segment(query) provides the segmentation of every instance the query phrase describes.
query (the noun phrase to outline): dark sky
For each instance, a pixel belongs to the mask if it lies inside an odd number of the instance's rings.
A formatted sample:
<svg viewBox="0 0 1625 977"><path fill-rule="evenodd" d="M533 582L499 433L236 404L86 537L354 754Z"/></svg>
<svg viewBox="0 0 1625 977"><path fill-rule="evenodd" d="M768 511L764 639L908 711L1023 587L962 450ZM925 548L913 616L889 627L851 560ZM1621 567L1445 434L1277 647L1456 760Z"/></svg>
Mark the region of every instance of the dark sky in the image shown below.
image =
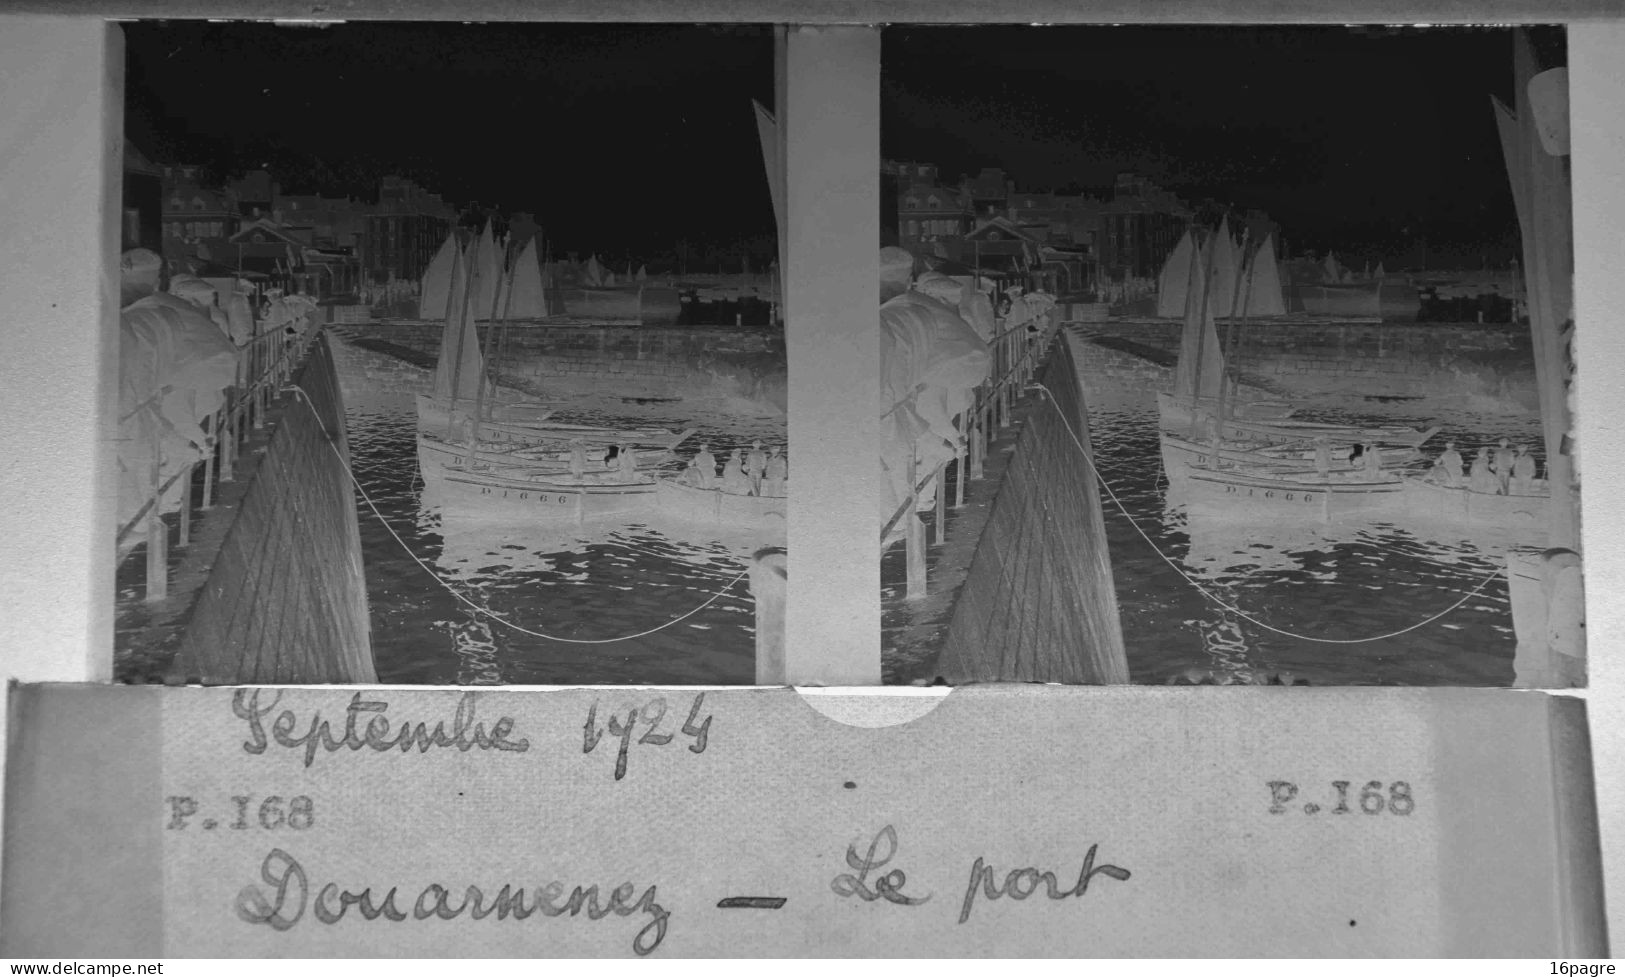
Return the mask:
<svg viewBox="0 0 1625 977"><path fill-rule="evenodd" d="M772 104L772 42L768 27L398 24L345 24L318 30L243 23L145 22L127 24L127 132L157 160L207 162L232 171L269 163L288 191L373 196L379 175L401 172L453 200L534 212L559 248L650 256L679 240L729 242L774 231L750 99ZM1467 259L1509 242L1515 223L1488 96L1510 98L1512 31L1499 29L1027 27L897 27L883 37L882 150L887 157L939 163L948 177L1001 165L1026 189L1107 189L1118 169L1137 170L1192 199L1210 196L1270 212L1295 248L1414 247L1425 235L1435 262L1453 248ZM1563 63L1563 33L1553 28L1539 37L1545 64Z"/></svg>
<svg viewBox="0 0 1625 977"><path fill-rule="evenodd" d="M883 37L882 148L888 157L939 163L946 175L1002 165L1023 189L1107 189L1118 170L1137 170L1190 199L1209 197L1269 212L1297 248L1399 247L1426 234L1434 261L1452 249L1465 259L1506 239L1517 227L1488 96L1511 100L1513 33L1502 29L1067 27L892 28ZM1562 31L1549 28L1537 37L1544 66L1564 63Z"/></svg>
<svg viewBox="0 0 1625 977"><path fill-rule="evenodd" d="M751 98L772 106L773 42L768 27L345 24L319 29L241 23L145 22L124 24L127 39L126 128L139 147L161 162L198 161L240 171L266 162L287 191L374 198L379 175L407 175L455 202L531 211L560 249L648 255L683 238L723 242L775 232Z"/></svg>

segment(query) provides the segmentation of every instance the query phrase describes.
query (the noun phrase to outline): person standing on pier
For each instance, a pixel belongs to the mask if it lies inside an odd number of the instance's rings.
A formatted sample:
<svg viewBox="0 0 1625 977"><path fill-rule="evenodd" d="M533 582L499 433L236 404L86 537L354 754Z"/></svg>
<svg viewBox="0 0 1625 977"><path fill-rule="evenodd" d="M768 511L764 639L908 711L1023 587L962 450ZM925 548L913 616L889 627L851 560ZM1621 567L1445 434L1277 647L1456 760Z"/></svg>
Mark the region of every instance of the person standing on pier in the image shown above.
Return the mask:
<svg viewBox="0 0 1625 977"><path fill-rule="evenodd" d="M717 473L715 456L709 450L708 444L701 443L699 452L695 455L694 462L700 473L701 481L700 488L712 488L715 482Z"/></svg>

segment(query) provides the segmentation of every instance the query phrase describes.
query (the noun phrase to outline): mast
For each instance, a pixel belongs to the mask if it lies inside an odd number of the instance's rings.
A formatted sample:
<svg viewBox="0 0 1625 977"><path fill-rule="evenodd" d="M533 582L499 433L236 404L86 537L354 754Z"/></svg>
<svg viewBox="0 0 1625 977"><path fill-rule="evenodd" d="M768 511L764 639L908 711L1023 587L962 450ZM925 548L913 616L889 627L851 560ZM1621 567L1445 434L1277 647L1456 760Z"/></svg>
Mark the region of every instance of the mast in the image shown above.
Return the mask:
<svg viewBox="0 0 1625 977"><path fill-rule="evenodd" d="M1244 224L1240 250L1244 259L1241 263L1241 286L1243 290L1241 300L1241 322L1239 325L1232 317L1222 364L1226 369L1232 363L1238 334L1246 321L1251 289L1251 277L1245 260L1248 230ZM1217 422L1213 442L1213 453L1210 457L1210 467L1219 467L1220 454L1223 438L1224 423L1226 416L1226 391L1230 384L1221 370L1216 411Z"/></svg>
<svg viewBox="0 0 1625 977"><path fill-rule="evenodd" d="M468 458L464 468L473 471L477 458L481 420L485 407L485 396L488 369L485 364L490 362L491 345L498 330L497 298L500 290L493 292L491 318L485 339L484 350L476 389L475 408L470 436ZM511 284L506 293L500 320L505 323L508 310L511 306L512 290Z"/></svg>
<svg viewBox="0 0 1625 977"><path fill-rule="evenodd" d="M1194 328L1195 336L1195 358L1190 376L1191 418L1190 436L1192 440L1200 440L1200 410L1203 369L1207 337L1208 287L1212 272L1215 247L1210 243L1205 255L1199 250L1193 254L1190 290L1187 295L1186 329L1188 335ZM1202 271L1199 278L1196 271L1197 257L1201 257ZM1182 349L1182 362L1186 351Z"/></svg>
<svg viewBox="0 0 1625 977"><path fill-rule="evenodd" d="M465 284L458 324L456 350L451 367L451 376L450 397L448 403L448 421L447 438L451 439L455 425L455 408L459 393L462 362L464 352L465 336L469 321L469 305L473 288L473 278L479 252L479 240L477 237L471 249L472 253L468 268L465 273ZM445 349L440 352L444 360Z"/></svg>

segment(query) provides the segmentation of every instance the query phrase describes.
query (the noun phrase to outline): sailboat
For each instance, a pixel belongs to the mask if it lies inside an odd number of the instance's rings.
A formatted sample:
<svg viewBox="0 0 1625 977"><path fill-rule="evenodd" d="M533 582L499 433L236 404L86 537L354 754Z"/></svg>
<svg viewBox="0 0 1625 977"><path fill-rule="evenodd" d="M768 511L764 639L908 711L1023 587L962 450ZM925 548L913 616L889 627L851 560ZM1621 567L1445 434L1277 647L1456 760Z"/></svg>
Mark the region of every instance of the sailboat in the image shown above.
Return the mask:
<svg viewBox="0 0 1625 977"><path fill-rule="evenodd" d="M1381 508L1402 500L1406 482L1397 469L1421 459L1417 446L1437 431L1418 432L1401 429L1364 429L1329 425L1279 426L1248 424L1254 431L1237 431L1227 417L1222 355L1218 350L1208 285L1212 282L1214 261L1209 257L1207 273L1191 283L1188 320L1211 338L1213 353L1196 352L1192 388L1215 390L1214 408L1191 411L1189 431L1169 432L1166 413L1161 437L1162 459L1172 493L1201 508L1216 508L1227 516L1303 519L1326 522L1349 513ZM1411 443L1380 445L1375 442L1411 439ZM1181 353L1181 376L1186 375L1186 357ZM1245 288L1241 300L1244 317L1248 301ZM1358 454L1349 442L1360 443Z"/></svg>
<svg viewBox="0 0 1625 977"><path fill-rule="evenodd" d="M1325 439L1332 444L1334 469L1353 444L1375 443L1384 447L1384 468L1405 463L1417 457L1414 450L1433 436L1439 429L1419 430L1398 426L1352 426L1291 419L1295 406L1281 401L1235 402L1236 382L1225 379L1225 357L1218 341L1210 284L1228 274L1210 244L1191 249L1185 323L1173 394L1157 394L1165 459L1175 471L1170 455L1180 463L1209 464L1215 425L1227 443L1218 449L1226 460L1278 463L1284 457L1313 458L1314 440ZM1244 272L1233 274L1245 284L1233 301L1244 324L1252 312L1256 287L1262 289L1260 303L1273 310L1279 302L1279 279L1273 273L1273 243L1267 238ZM1260 270L1261 262L1269 262L1269 269Z"/></svg>
<svg viewBox="0 0 1625 977"><path fill-rule="evenodd" d="M1185 321L1173 392L1169 394L1158 393L1157 400L1163 430L1193 429L1199 417L1205 421L1216 416L1220 390L1224 380L1224 362L1218 339L1212 298L1215 294L1214 279L1218 271L1234 277L1234 268L1219 269L1220 247L1228 248L1228 232L1222 230L1213 240L1190 248L1187 279ZM1295 406L1275 399L1235 405L1234 416L1242 421L1286 418L1294 411ZM1226 429L1225 436L1236 436ZM1234 295L1233 282L1228 293Z"/></svg>
<svg viewBox="0 0 1625 977"><path fill-rule="evenodd" d="M451 238L441 250L449 262L444 295L440 297L444 323L432 394L417 396L419 431L449 438L470 421L477 396L481 395L485 373L472 305L481 251L489 245L476 237L466 262ZM553 413L552 405L522 401L507 391L484 390L484 415L493 421L528 424L538 423ZM424 311L431 311L425 302Z"/></svg>
<svg viewBox="0 0 1625 977"><path fill-rule="evenodd" d="M453 229L426 269L421 281L419 303L419 319L441 318L448 306L448 301L460 264L461 250L457 242L455 229Z"/></svg>
<svg viewBox="0 0 1625 977"><path fill-rule="evenodd" d="M488 231L474 246L467 274L454 274L433 394L419 396L418 461L424 481L441 500L456 504L475 504L508 515L529 518L577 518L636 510L654 504L655 480L642 469L655 468L671 459L671 450L693 431L676 434L657 428L630 429L546 423L545 405L496 401L481 356L472 305L480 269L493 267L480 253L496 249ZM593 449L615 444L616 452ZM493 308L493 321L503 313Z"/></svg>

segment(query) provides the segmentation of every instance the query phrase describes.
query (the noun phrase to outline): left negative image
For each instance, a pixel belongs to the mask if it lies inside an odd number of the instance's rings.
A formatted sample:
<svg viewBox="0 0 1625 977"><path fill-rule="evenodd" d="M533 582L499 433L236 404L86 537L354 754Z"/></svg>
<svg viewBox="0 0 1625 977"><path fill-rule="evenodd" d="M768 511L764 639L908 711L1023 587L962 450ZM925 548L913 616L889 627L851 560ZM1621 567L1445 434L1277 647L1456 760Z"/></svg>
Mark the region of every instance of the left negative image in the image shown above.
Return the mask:
<svg viewBox="0 0 1625 977"><path fill-rule="evenodd" d="M399 24L281 25L153 21L127 23L117 473L116 678L127 683L750 684L758 681L757 648L782 636L789 456L774 184L774 41L770 27Z"/></svg>

